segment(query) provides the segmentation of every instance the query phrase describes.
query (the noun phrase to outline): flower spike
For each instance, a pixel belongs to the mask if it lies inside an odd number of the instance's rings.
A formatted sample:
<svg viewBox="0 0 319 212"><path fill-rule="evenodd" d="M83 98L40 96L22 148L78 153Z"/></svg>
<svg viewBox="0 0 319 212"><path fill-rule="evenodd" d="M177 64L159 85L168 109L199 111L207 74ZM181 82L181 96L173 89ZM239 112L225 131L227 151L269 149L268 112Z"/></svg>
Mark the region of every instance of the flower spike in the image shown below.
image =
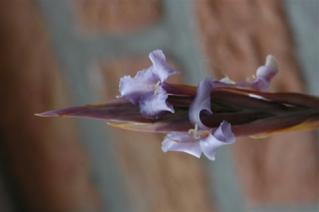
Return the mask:
<svg viewBox="0 0 319 212"><path fill-rule="evenodd" d="M120 97L108 103L99 105L87 105L48 111L36 115L42 117L59 117L63 116L100 119L105 120L110 126L142 132L165 133L166 135L162 143L163 152L173 151L184 152L199 158L203 153L209 160L214 160L216 151L219 147L235 143L235 136L247 136L258 138L281 132L306 130L319 128L319 98L305 94L286 92L271 93L266 91L271 81L278 72L278 66L273 56L267 56L265 65L261 66L257 69L255 79L250 81L236 83L228 78L220 80L204 80L200 82L197 88L191 85L171 84L166 82L167 78L176 72L167 65L165 56L161 50L154 50L149 56L153 66L138 72L134 77L125 76L120 79Z"/></svg>

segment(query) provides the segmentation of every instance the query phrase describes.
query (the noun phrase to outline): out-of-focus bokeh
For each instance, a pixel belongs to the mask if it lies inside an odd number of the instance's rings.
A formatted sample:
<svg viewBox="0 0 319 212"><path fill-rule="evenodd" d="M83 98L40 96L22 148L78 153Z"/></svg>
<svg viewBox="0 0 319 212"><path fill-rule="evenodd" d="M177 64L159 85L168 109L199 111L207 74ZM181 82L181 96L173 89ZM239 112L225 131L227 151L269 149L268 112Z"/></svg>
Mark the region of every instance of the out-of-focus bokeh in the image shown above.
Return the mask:
<svg viewBox="0 0 319 212"><path fill-rule="evenodd" d="M217 160L213 162L180 153L163 153L160 148L162 136L125 131L111 128L101 121L55 118L47 119L35 117L33 113L74 105L105 102L118 95L118 81L123 74L132 74L150 64L146 55L153 49L162 48L171 62L181 73L174 81L195 83L207 76L219 78L226 75L235 80L245 79L254 73L256 68L263 63L267 54L273 54L279 62L280 73L273 83L272 91L296 91L319 95L319 0L313 0L256 0L79 0L11 0L2 2L0 9L0 78L1 85L0 154L0 211L24 211L93 212L97 211L124 212L167 212L254 211L258 212L305 211L319 211L319 139L316 132L293 133L278 135L260 140L241 138L235 145L223 149L217 153Z"/></svg>

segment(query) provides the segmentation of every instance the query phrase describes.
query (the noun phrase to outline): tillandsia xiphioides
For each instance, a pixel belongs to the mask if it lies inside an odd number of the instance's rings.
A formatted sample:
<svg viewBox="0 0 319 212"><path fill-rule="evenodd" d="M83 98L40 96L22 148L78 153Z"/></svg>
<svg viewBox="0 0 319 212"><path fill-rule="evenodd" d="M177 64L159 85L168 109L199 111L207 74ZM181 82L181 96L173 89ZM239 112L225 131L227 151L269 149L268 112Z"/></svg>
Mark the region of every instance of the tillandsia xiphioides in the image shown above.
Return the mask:
<svg viewBox="0 0 319 212"><path fill-rule="evenodd" d="M263 137L273 133L301 130L314 129L319 126L319 98L303 94L282 92L274 93L267 92L271 80L278 72L277 63L271 55L267 56L266 63L257 69L255 77L251 80L237 83L226 77L220 80L214 80L206 79L200 82L197 87L188 85L166 83L166 79L177 72L166 63L166 57L161 50L154 50L149 55L152 65L148 68L138 72L134 77L125 76L120 79L119 87L120 95L114 101L99 105L88 105L55 110L37 114L37 116L46 117L66 116L102 119L112 126L136 131L166 134L162 146L162 151L180 151L199 157L203 154L210 160L214 160L216 150L222 146L234 143L237 136Z"/></svg>

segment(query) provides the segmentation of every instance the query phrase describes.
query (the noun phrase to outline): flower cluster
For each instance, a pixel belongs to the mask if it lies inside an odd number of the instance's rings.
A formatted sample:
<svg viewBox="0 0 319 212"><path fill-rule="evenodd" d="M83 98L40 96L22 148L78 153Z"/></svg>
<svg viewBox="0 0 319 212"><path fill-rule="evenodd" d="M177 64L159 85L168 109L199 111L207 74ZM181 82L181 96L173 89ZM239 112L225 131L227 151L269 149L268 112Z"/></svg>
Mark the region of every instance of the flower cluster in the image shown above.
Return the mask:
<svg viewBox="0 0 319 212"><path fill-rule="evenodd" d="M174 112L173 107L166 102L168 95L163 86L168 77L176 73L177 72L170 68L166 62L166 58L164 54L161 50L155 50L148 55L152 63L152 66L145 70L142 70L137 73L133 79L131 76L125 76L120 79L119 88L121 97L122 97L134 104L138 104L140 108L141 113L146 116L153 117L157 115L162 111Z"/></svg>
<svg viewBox="0 0 319 212"><path fill-rule="evenodd" d="M222 146L235 143L235 136L249 136L257 138L264 137L274 133L319 128L319 98L305 94L285 92L273 93L267 92L270 82L278 72L276 62L272 56L266 57L266 63L258 68L255 76L248 81L235 82L228 78L217 80L202 80L197 87L189 85L167 83L167 78L176 73L166 62L165 56L161 50L155 50L149 54L152 65L147 69L140 71L133 77L125 76L120 79L120 97L108 103L97 105L87 105L58 109L36 114L37 116L48 117L64 116L102 119L112 126L128 130L133 130L141 132L166 133L162 146L163 152L174 151L184 152L199 158L203 153L209 160L214 160L217 149Z"/></svg>
<svg viewBox="0 0 319 212"><path fill-rule="evenodd" d="M314 129L319 127L319 98L305 94L284 92L272 93L266 91L271 81L278 71L276 62L272 56L266 57L266 63L258 68L255 77L248 81L235 82L228 78L217 80L202 80L197 87L189 85L167 83L167 78L176 73L166 62L165 56L161 50L155 50L149 54L152 65L147 69L140 71L133 77L125 76L120 79L120 97L106 104L69 107L36 114L38 116L47 117L63 116L102 119L112 126L141 132L162 133L166 134L161 146L164 152L173 151L185 152L199 158L203 153L209 160L214 160L217 149L222 146L235 143L235 136L249 136L257 138L264 137L274 133L301 130Z"/></svg>
<svg viewBox="0 0 319 212"><path fill-rule="evenodd" d="M210 128L203 123L201 119L201 113L208 113L213 114L211 107L211 93L214 88L219 87L246 87L253 88L257 90L264 90L268 88L270 81L277 72L277 67L275 61L272 56L268 56L265 65L257 69L256 77L253 81L236 83L227 78L218 81L214 80L204 80L199 83L195 97L189 109L188 113L189 121L193 124L193 128L188 130L188 132L181 132L173 131L168 133L162 143L162 149L164 152L171 151L178 151L187 153L195 156L200 157L202 153L210 160L214 160L216 150L222 146L235 143L235 137L232 131L230 123L225 120L222 121L217 128ZM151 118L156 118L164 111L168 111L174 114L174 108L166 102L169 94L165 88L165 82L168 77L176 73L166 62L164 53L160 50L150 52L149 57L153 65L146 70L138 71L134 78L130 76L121 77L119 86L121 97L139 106L140 111L143 116Z"/></svg>

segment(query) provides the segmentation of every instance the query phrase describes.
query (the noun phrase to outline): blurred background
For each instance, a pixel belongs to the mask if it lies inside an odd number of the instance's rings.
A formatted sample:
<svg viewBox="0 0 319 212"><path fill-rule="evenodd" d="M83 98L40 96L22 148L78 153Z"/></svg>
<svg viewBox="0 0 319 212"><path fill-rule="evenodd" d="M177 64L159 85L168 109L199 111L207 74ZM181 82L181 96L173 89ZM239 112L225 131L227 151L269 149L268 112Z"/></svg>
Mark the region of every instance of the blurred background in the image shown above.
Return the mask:
<svg viewBox="0 0 319 212"><path fill-rule="evenodd" d="M0 9L0 78L1 82L0 157L0 211L24 211L93 212L97 211L124 212L188 212L233 211L244 212L319 211L319 139L316 132L294 133L284 134L261 140L243 138L230 148L225 148L217 153L217 161L213 162L180 153L163 153L159 147L163 136L125 131L111 128L101 121L79 120L64 118L47 119L36 117L32 114L51 109L90 103L103 103L118 95L118 81L123 74L131 74L150 65L147 55L153 49L163 49L170 61L182 73L173 80L195 84L206 76L221 77L226 75L235 80L242 80L254 74L257 67L263 63L267 54L273 54L279 62L280 72L273 84L272 91L295 91L319 95L319 0L267 0L70 0L12 0L2 1Z"/></svg>

